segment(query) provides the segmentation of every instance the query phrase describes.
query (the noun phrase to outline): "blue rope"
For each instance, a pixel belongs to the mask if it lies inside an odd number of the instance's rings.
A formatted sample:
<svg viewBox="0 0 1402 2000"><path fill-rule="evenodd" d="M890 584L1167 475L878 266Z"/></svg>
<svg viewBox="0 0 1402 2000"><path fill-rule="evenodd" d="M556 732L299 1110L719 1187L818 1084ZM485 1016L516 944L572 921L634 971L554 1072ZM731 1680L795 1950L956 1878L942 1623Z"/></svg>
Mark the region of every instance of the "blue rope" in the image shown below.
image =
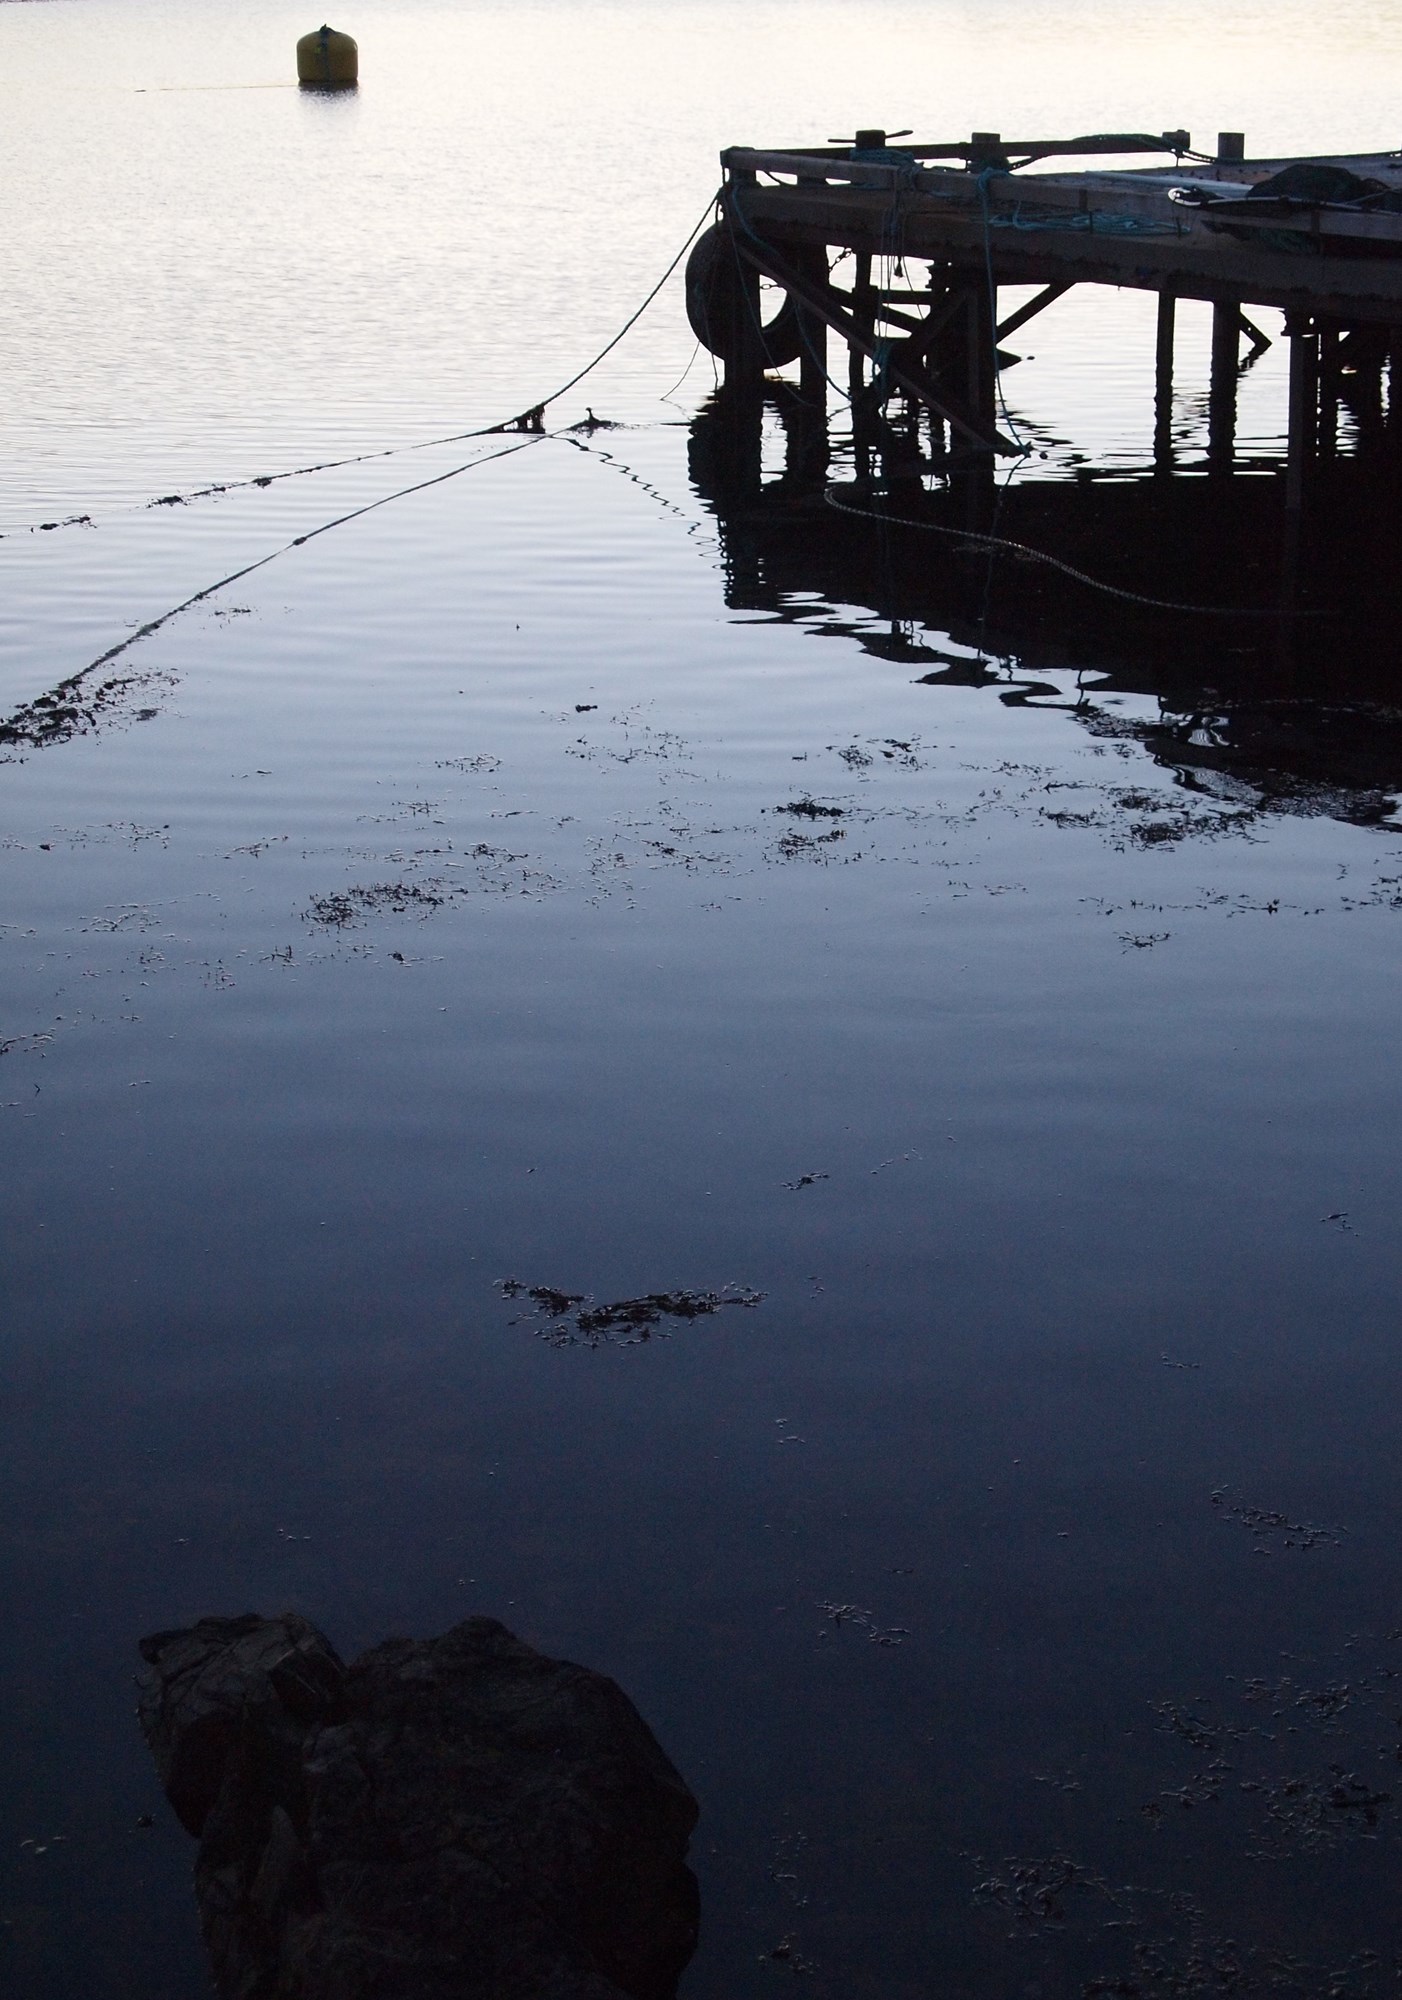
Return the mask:
<svg viewBox="0 0 1402 2000"><path fill-rule="evenodd" d="M850 156L853 164L869 164L895 170L892 185L896 188L917 188L920 170L914 155L901 149L885 147L868 149L852 149Z"/></svg>
<svg viewBox="0 0 1402 2000"><path fill-rule="evenodd" d="M997 336L996 284L994 276L991 245L991 217L988 193L988 185L994 178L1003 177L998 169L989 167L981 171L977 178L984 228L984 252L995 388L1003 420L1023 456L1029 455L1034 447L1022 436L1008 408L1002 384L1002 371L998 356Z"/></svg>
<svg viewBox="0 0 1402 2000"><path fill-rule="evenodd" d="M1035 219L1025 219L1023 215L1024 204L1019 201L1010 215L987 215L987 227L1006 227L1025 233L1044 232L1094 233L1109 236L1180 235L1184 232L1181 224L1096 211L1056 213L1046 213Z"/></svg>

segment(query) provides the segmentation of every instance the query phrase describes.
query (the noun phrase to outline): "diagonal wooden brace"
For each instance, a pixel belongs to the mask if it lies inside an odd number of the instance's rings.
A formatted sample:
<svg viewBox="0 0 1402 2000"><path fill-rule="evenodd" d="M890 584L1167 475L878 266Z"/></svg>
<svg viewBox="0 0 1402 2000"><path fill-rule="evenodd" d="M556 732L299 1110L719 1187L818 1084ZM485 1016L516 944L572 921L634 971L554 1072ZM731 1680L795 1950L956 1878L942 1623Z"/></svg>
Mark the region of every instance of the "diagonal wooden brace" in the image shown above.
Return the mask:
<svg viewBox="0 0 1402 2000"><path fill-rule="evenodd" d="M1074 287L1070 281L1049 284L1033 298L1013 313L996 328L996 338L1001 340L1009 336Z"/></svg>
<svg viewBox="0 0 1402 2000"><path fill-rule="evenodd" d="M832 288L812 283L793 270L769 244L737 232L734 239L741 256L764 275L786 290L791 298L823 319L843 340L883 368L888 381L923 403L958 431L987 450L1017 456L1021 448L994 426L987 425L944 390L938 391L925 372L911 369L883 350L890 345L868 335L852 316L842 309Z"/></svg>

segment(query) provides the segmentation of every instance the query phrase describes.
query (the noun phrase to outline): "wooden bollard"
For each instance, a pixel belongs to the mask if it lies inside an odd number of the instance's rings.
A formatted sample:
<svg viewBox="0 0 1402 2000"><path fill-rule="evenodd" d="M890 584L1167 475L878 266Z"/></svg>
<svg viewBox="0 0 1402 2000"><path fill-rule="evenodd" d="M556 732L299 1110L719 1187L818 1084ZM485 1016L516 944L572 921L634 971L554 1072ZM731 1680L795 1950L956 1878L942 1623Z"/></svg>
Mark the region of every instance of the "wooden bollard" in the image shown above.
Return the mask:
<svg viewBox="0 0 1402 2000"><path fill-rule="evenodd" d="M967 157L968 170L976 173L991 170L1001 173L1012 171L999 132L974 131L971 135L971 142Z"/></svg>

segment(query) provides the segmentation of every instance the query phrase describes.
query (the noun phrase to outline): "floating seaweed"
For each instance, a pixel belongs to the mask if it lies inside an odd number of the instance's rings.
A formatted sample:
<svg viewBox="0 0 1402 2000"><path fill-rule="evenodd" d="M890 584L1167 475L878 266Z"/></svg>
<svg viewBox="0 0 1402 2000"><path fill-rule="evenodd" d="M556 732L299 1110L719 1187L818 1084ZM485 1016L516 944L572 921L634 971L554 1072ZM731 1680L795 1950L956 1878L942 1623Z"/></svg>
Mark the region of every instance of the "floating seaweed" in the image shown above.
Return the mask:
<svg viewBox="0 0 1402 2000"><path fill-rule="evenodd" d="M680 1290L651 1293L595 1305L587 1295L568 1293L550 1286L531 1286L511 1277L497 1282L504 1299L529 1299L538 1334L553 1346L641 1345L655 1337L667 1337L673 1330L667 1321L690 1321L715 1314L725 1307L754 1308L766 1295L745 1286L728 1285L717 1291Z"/></svg>

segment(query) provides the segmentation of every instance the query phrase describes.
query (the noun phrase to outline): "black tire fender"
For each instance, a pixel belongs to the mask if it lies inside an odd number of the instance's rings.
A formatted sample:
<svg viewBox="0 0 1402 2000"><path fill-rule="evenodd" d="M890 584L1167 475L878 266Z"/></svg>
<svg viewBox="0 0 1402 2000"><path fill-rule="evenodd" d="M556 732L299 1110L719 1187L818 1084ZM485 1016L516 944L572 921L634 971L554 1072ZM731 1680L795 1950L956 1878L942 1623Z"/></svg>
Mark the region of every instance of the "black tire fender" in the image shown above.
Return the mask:
<svg viewBox="0 0 1402 2000"><path fill-rule="evenodd" d="M684 272L687 319L699 343L728 364L737 358L739 315L745 307L737 249L729 226L717 222L700 237L691 252ZM799 358L805 346L798 311L787 294L778 312L763 327L764 366L770 369L783 368ZM783 254L807 278L827 280L827 258L820 248L786 248Z"/></svg>

